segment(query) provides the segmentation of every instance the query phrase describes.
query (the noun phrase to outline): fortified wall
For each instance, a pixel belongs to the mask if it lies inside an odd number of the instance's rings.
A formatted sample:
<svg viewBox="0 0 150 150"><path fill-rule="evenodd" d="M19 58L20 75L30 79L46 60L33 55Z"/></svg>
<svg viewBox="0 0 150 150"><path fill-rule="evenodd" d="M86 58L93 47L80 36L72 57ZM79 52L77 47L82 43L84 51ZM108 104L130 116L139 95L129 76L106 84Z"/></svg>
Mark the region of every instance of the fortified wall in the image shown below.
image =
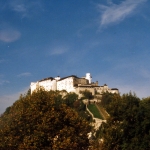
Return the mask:
<svg viewBox="0 0 150 150"><path fill-rule="evenodd" d="M46 90L48 91L53 90L60 90L58 91L66 90L68 92L74 92L79 95L80 91L89 90L94 96L97 93L102 94L102 93L107 91L111 93L119 93L119 90L116 88L112 88L110 89L105 83L103 86L99 86L98 83L98 81L94 82L92 82L92 77L90 73L86 73L86 76L84 77L78 77L74 75L69 76L61 78L58 76L54 78L52 77L46 78L36 82L31 82L30 86L31 90L31 93L35 90L40 87L42 87Z"/></svg>

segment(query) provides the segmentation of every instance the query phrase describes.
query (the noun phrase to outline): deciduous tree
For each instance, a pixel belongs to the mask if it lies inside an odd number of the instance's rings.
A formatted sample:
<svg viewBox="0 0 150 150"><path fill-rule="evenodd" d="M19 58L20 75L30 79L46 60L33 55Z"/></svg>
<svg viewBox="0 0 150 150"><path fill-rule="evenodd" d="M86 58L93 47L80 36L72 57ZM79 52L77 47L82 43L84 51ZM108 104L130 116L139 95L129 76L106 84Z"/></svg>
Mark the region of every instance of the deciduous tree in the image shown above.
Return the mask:
<svg viewBox="0 0 150 150"><path fill-rule="evenodd" d="M89 100L92 99L93 99L93 97L92 93L88 90L83 90L85 91L80 91L80 92L83 96L84 98Z"/></svg>
<svg viewBox="0 0 150 150"><path fill-rule="evenodd" d="M88 149L89 143L88 136L87 138L87 133L89 133L91 129L88 122L86 122L83 118L79 117L77 113L71 108L64 104L56 105L55 100L58 95L54 92L47 92L41 89L36 92L33 92L32 95L27 94L26 96L22 96L10 107L9 111L1 116L0 121L0 149L35 149L39 149L59 150L57 149L70 150L74 149L79 150L84 150Z"/></svg>

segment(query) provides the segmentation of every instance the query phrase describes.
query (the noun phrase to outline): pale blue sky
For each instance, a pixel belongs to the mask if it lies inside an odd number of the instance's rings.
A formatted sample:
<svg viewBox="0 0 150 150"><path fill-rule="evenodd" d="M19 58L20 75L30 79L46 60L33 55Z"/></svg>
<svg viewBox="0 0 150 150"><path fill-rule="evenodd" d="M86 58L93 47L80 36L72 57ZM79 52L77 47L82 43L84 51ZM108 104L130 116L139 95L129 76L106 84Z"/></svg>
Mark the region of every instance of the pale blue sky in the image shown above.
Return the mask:
<svg viewBox="0 0 150 150"><path fill-rule="evenodd" d="M59 1L53 0L2 0L0 3L0 84L0 114L17 99L21 93L25 93L29 88L31 82L37 81L47 77L53 77L57 76L64 77L70 75L76 75L80 77L85 76L85 73L90 72L92 75L94 82L98 80L100 85L106 84L111 88L118 88L121 94L131 91L136 93L140 98L150 96L149 92L150 90L150 44L149 40L150 34L150 1L146 0L77 0L75 1L71 0Z"/></svg>

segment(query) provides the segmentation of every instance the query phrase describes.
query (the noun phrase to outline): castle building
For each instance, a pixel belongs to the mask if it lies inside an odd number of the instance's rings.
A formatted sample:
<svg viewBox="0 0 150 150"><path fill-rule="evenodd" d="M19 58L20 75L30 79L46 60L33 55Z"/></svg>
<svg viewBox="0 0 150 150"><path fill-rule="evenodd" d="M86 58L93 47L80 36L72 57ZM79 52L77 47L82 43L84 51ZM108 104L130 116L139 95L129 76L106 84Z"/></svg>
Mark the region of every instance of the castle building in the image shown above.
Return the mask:
<svg viewBox="0 0 150 150"><path fill-rule="evenodd" d="M54 78L52 77L46 78L36 82L31 82L30 86L31 90L31 93L35 90L40 87L42 87L46 90L48 91L53 90L60 90L58 91L66 90L68 92L75 92L76 94L80 94L80 91L88 90L89 91L94 95L97 93L102 94L102 93L107 91L111 93L119 93L119 90L116 88L111 88L111 89L105 84L102 86L98 86L98 81L94 82L96 83L92 82L92 78L90 73L86 73L86 76L80 78L74 75L69 76L62 78L58 77L60 76Z"/></svg>

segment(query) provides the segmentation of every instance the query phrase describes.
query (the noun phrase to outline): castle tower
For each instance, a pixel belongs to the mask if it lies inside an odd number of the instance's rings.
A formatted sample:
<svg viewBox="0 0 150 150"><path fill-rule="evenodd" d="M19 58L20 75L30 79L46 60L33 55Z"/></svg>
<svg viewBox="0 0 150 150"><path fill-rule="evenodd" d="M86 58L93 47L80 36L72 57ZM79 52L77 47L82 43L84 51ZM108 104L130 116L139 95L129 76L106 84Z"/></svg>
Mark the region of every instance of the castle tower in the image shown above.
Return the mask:
<svg viewBox="0 0 150 150"><path fill-rule="evenodd" d="M54 78L56 79L54 80L58 80L56 81L60 80L60 76L58 76Z"/></svg>
<svg viewBox="0 0 150 150"><path fill-rule="evenodd" d="M86 73L86 79L89 80L89 84L91 84L92 80L92 77L90 73Z"/></svg>

